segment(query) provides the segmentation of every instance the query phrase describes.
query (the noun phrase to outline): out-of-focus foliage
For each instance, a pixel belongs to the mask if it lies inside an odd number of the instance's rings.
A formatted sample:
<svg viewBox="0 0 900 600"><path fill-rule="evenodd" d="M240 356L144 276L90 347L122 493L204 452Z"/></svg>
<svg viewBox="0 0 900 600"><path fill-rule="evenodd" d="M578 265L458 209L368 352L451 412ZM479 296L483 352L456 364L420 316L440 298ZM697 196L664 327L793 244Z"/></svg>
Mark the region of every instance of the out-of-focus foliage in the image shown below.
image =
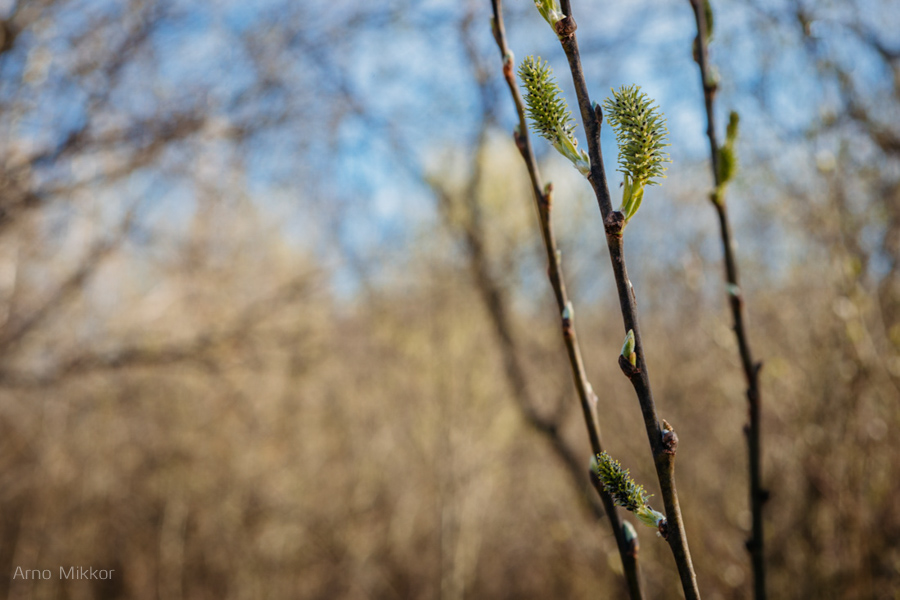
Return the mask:
<svg viewBox="0 0 900 600"><path fill-rule="evenodd" d="M596 525L545 438L526 427L506 376L503 354L467 255L467 235L478 233L484 270L504 303L535 411L561 418L561 438L583 453L585 478L590 457L558 330L524 170L509 135L513 120L483 2L226 2L42 0L1 5L0 79L0 596L15 598L583 598L619 594L618 556L606 525ZM742 114L738 173L729 190L753 338L763 369L767 547L772 597L893 598L900 583L899 442L900 400L900 17L893 3L713 2L717 26L711 54L721 73L720 118L734 107ZM594 0L575 3L592 94L635 80L667 111L675 161L664 188L653 187L628 233L628 250L660 412L679 431L678 485L701 588L707 598L747 598L750 571L743 544L749 524L742 382L727 314L702 144L701 97L691 56L691 7L648 2L619 7ZM604 444L643 483L655 481L636 402L616 363L623 335L615 315L600 220L582 177L548 154L544 172L555 185L555 215L590 378L600 398ZM513 50L562 64L555 39L530 4L510 5L506 14ZM678 598L670 552L641 528L641 560L648 598ZM59 580L58 568L74 564L116 570L109 582ZM50 581L12 579L17 567L52 570Z"/></svg>

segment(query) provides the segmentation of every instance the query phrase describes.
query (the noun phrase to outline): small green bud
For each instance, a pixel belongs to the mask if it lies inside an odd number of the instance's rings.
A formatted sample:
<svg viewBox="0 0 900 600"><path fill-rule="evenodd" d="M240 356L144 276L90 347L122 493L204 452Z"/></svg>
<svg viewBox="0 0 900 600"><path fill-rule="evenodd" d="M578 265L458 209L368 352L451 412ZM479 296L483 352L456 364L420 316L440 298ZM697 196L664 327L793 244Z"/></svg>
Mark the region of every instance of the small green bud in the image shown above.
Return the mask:
<svg viewBox="0 0 900 600"><path fill-rule="evenodd" d="M650 527L658 529L660 522L666 520L665 515L649 507L649 505L643 505L633 512L641 522Z"/></svg>
<svg viewBox="0 0 900 600"><path fill-rule="evenodd" d="M710 65L708 68L707 76L704 82L705 87L709 88L711 90L717 90L720 82L721 78L717 68L715 65Z"/></svg>
<svg viewBox="0 0 900 600"><path fill-rule="evenodd" d="M558 0L534 0L535 5L542 16L548 23L552 27L555 29L556 23L565 17L561 10Z"/></svg>
<svg viewBox="0 0 900 600"><path fill-rule="evenodd" d="M729 118L729 122L726 129L726 138L725 143L718 149L718 174L719 186L723 187L732 180L737 170L737 159L735 146L738 135L739 116L735 111L731 111Z"/></svg>
<svg viewBox="0 0 900 600"><path fill-rule="evenodd" d="M733 144L737 138L739 123L739 114L735 111L731 111L729 117L729 121L726 132L726 143Z"/></svg>
<svg viewBox="0 0 900 600"><path fill-rule="evenodd" d="M630 329L626 335L621 352L621 356L625 358L634 366L636 365L635 342L635 338L633 330Z"/></svg>
<svg viewBox="0 0 900 600"><path fill-rule="evenodd" d="M736 157L733 149L730 145L726 145L718 149L718 172L720 185L725 185L732 179L736 170Z"/></svg>
<svg viewBox="0 0 900 600"><path fill-rule="evenodd" d="M567 302L562 312L561 316L563 320L571 321L574 317L574 309L571 301Z"/></svg>
<svg viewBox="0 0 900 600"><path fill-rule="evenodd" d="M625 539L629 544L637 539L637 533L636 531L629 521L623 521L622 525Z"/></svg>

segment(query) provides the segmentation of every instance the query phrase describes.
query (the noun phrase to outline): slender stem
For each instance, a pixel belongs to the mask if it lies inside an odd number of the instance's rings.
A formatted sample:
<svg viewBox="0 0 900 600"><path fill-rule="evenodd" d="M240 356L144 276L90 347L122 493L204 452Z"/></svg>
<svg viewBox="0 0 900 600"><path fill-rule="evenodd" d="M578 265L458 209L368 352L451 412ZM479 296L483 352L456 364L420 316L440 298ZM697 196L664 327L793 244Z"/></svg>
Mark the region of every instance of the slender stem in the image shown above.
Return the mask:
<svg viewBox="0 0 900 600"><path fill-rule="evenodd" d="M570 306L551 217L552 205L552 189L545 189L541 181L541 177L528 133L524 102L517 86L511 52L507 46L501 0L492 0L494 19L494 33L503 61L503 72L516 108L519 120L519 129L516 135L516 143L522 155L529 173L537 208L542 236L548 260L548 273L562 320L563 335L592 450L595 455L603 453L597 410L597 398L588 380L572 316L566 313L566 308ZM636 541L629 543L626 539L617 508L612 499L601 486L595 486L606 510L617 544L622 561L630 598L643 599L638 568Z"/></svg>
<svg viewBox="0 0 900 600"><path fill-rule="evenodd" d="M636 368L626 371L638 397L656 469L667 518L667 538L677 566L685 596L688 600L699 599L700 595L684 528L674 477L674 460L677 438L672 431L663 432L658 418L650 384L643 348L634 291L627 273L622 235L624 216L613 209L603 164L600 137L601 116L592 106L584 76L575 32L577 25L569 11L567 17L558 23L556 28L569 63L586 134L591 162L591 181L604 222L608 247L613 268L625 331L633 330L635 338Z"/></svg>
<svg viewBox="0 0 900 600"><path fill-rule="evenodd" d="M475 285L489 314L503 359L504 371L514 400L527 424L546 439L577 489L581 492L578 497L598 520L607 514L601 500L593 491L590 480L584 478L584 462L577 451L566 441L559 426L559 416L545 417L538 411L519 352L509 314L509 303L503 289L492 274L485 246L485 234L478 195L483 177L484 154L492 120L493 95L487 91L490 76L487 69L481 67L478 52L467 35L464 46L473 66L481 97L482 119L472 165L473 169L463 194L465 211L460 227ZM439 200L439 205L448 221L456 221L451 215L453 199L446 189L433 182L432 188ZM471 27L471 18L463 21L465 32Z"/></svg>
<svg viewBox="0 0 900 600"><path fill-rule="evenodd" d="M708 59L706 14L701 0L691 0L697 24L696 57L703 87L707 119L707 134L709 141L712 173L716 191L711 197L718 216L724 254L725 274L735 333L747 386L746 394L749 406L749 422L745 429L747 437L749 458L750 500L752 519L752 534L746 544L751 556L754 579L754 596L756 600L766 599L764 542L762 509L769 493L762 488L761 463L761 398L759 384L760 363L754 361L745 324L743 296L739 286L739 277L732 236L727 213L727 205L719 168L719 147L716 137L714 113L714 100L718 84L711 78Z"/></svg>

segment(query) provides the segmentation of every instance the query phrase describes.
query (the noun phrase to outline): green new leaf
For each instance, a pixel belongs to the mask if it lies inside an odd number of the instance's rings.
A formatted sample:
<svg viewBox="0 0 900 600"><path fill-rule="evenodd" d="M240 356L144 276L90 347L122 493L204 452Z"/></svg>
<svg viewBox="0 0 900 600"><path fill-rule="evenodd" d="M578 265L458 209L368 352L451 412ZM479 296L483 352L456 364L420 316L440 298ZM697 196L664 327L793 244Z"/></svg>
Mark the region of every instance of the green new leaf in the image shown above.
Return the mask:
<svg viewBox="0 0 900 600"><path fill-rule="evenodd" d="M613 97L605 99L604 106L608 121L615 131L619 152L618 170L624 174L623 202L620 211L624 214L626 224L640 207L646 185L659 184L655 179L665 178L666 168L664 164L672 161L662 148L668 147L666 123L665 119L651 99L635 85L613 90Z"/></svg>
<svg viewBox="0 0 900 600"><path fill-rule="evenodd" d="M577 142L573 133L576 126L561 90L553 77L552 70L547 62L528 55L519 67L518 73L525 91L526 112L531 121L532 129L547 140L564 156L571 161L582 174L586 176L590 174L590 161L588 155L582 150L577 150Z"/></svg>
<svg viewBox="0 0 900 600"><path fill-rule="evenodd" d="M561 10L558 0L534 0L535 5L542 16L548 23L551 27L555 28L556 23L564 17Z"/></svg>

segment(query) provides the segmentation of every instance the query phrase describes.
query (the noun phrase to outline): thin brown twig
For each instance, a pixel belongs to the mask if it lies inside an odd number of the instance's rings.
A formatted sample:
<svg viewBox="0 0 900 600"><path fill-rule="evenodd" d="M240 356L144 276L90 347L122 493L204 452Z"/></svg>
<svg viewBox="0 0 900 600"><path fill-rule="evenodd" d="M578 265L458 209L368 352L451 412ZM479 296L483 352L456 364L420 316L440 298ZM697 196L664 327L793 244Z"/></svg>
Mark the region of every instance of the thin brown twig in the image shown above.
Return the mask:
<svg viewBox="0 0 900 600"><path fill-rule="evenodd" d="M678 569L685 596L688 600L699 599L700 595L684 528L674 476L674 462L677 445L677 437L671 428L662 429L653 397L641 338L635 294L627 273L623 243L624 215L613 209L603 163L600 142L600 130L602 115L598 105L595 111L587 89L575 33L577 26L570 7L565 12L566 16L556 24L556 31L568 61L587 138L591 168L590 181L593 187L604 222L607 242L614 273L625 332L633 331L635 339L636 366L630 369L623 365L623 370L633 385L639 401L653 457L666 514L666 536Z"/></svg>
<svg viewBox="0 0 900 600"><path fill-rule="evenodd" d="M597 455L603 452L597 410L597 397L589 383L576 333L570 302L568 297L551 216L552 206L552 186L544 187L528 133L524 103L515 79L513 56L506 42L501 0L492 0L493 16L493 31L503 62L503 74L516 107L519 123L515 138L516 144L528 169L548 261L548 275L553 289L561 319L563 336L593 453ZM631 599L643 598L640 582L636 540L631 542L627 540L617 509L612 499L602 486L595 486L607 512L623 565L627 585Z"/></svg>
<svg viewBox="0 0 900 600"><path fill-rule="evenodd" d="M493 122L492 95L488 90L487 70L477 66L479 54L473 44L465 43L465 49L473 66L481 97L482 121L472 162L473 168L462 195L464 199L462 221L459 226L476 288L488 313L502 356L505 376L515 402L527 424L544 438L562 464L579 493L578 497L595 518L601 519L606 512L602 502L594 492L590 481L584 477L584 463L576 451L565 439L560 428L561 414L548 417L540 413L530 386L512 324L508 297L492 272L485 245L485 234L478 194L483 178L483 156L490 126ZM449 223L457 223L452 214L453 196L433 179L430 184L439 201L439 207ZM463 23L464 32L474 24L474 20L466 18Z"/></svg>
<svg viewBox="0 0 900 600"><path fill-rule="evenodd" d="M749 418L749 423L745 428L749 458L750 500L752 519L752 529L751 536L746 545L751 557L754 585L754 599L761 600L766 599L764 542L762 509L769 493L762 487L761 464L761 397L759 383L759 373L763 363L754 361L750 346L744 316L744 300L739 284L739 276L732 235L728 218L725 194L720 167L720 148L717 141L714 114L714 102L717 86L709 69L708 52L708 27L703 0L691 0L697 26L696 50L695 57L700 72L707 118L707 136L709 140L712 173L715 186L711 199L719 220L725 267L725 278L728 289L728 294L741 361L746 380Z"/></svg>

